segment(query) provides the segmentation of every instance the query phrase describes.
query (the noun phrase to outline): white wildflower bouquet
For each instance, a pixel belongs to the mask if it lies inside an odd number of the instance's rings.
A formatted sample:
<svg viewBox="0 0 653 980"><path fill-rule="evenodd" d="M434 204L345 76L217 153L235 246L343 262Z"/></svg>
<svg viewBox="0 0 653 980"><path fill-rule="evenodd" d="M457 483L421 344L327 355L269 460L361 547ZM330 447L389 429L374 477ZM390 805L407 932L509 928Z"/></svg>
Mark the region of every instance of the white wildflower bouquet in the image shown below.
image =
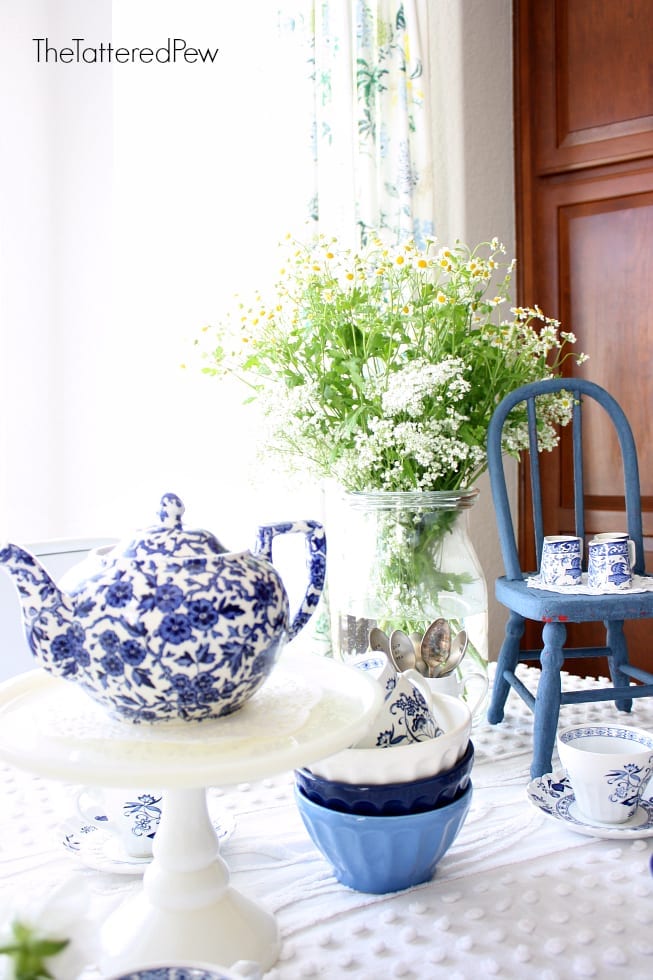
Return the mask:
<svg viewBox="0 0 653 980"><path fill-rule="evenodd" d="M522 384L561 375L565 360L573 355L580 364L586 357L571 350L576 338L536 307L513 307L505 319L514 262L504 261L505 248L495 239L472 248L458 242L450 248L429 240L422 249L412 241L393 249L375 239L361 252L340 248L336 240L318 236L309 246L287 239L279 279L269 296L255 295L251 301L240 301L230 316L203 336L207 373L238 376L248 384L251 396L260 402L270 426L260 439L265 450L280 453L288 463L355 492L455 491L471 488L486 468L487 425L499 400ZM408 515L399 508L379 516L379 555L370 592L376 592L376 607L388 609L387 625L420 632L438 612L445 594L461 593L468 584L463 575L452 575L440 559L452 534L455 512L445 510L438 518L419 509ZM539 401L540 449L551 450L559 441L559 427L571 419L572 397L564 392ZM526 411L514 411L504 431L504 451L517 456L528 443ZM437 572L426 579L424 569L435 564Z"/></svg>
<svg viewBox="0 0 653 980"><path fill-rule="evenodd" d="M338 248L337 240L318 237L308 246L287 240L280 278L269 297L254 295L252 302L243 301L217 328L205 328L206 372L241 376L261 403L271 428L265 435L265 446L321 476L334 479L347 490L448 490L470 487L487 466L485 445L488 424L494 408L506 393L525 383L558 375L575 337L538 308L512 308L510 319L501 319L501 310L508 301L513 262L501 264L504 247L495 239L471 249L461 243L449 248L430 241L421 249L412 241L392 250L377 240L361 252ZM548 399L541 424L540 448L551 449L558 443L558 426L570 420L571 399L564 393ZM517 455L527 444L526 416L515 414L506 431L505 451Z"/></svg>

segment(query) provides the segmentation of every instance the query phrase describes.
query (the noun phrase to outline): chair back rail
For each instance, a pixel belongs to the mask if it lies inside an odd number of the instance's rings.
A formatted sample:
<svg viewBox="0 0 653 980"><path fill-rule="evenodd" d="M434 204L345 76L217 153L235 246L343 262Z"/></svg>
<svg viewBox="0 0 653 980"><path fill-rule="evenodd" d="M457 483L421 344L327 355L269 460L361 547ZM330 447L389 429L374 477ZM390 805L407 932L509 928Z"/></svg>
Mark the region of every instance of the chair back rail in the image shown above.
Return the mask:
<svg viewBox="0 0 653 980"><path fill-rule="evenodd" d="M575 534L585 538L585 492L583 476L583 441L582 416L583 398L593 398L605 411L615 430L621 450L628 534L635 543L636 560L633 570L635 574L644 574L644 562L640 483L636 448L632 430L623 409L607 391L589 380L572 378L559 378L535 382L508 394L497 407L489 424L487 441L489 474L496 514L503 559L507 580L516 580L525 578L519 557L515 524L511 510L503 463L502 432L507 416L520 403L526 403L528 423L530 472L536 560L539 567L545 533L542 502L540 456L537 450L537 397L561 391L568 391L574 400L572 412L572 449L574 488Z"/></svg>

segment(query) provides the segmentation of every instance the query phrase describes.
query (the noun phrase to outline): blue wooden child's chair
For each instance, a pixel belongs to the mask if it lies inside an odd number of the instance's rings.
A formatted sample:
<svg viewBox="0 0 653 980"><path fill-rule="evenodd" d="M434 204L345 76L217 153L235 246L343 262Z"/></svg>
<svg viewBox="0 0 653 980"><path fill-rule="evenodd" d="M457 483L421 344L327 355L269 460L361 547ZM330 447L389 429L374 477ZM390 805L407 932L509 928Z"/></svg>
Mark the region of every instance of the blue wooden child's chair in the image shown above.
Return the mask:
<svg viewBox="0 0 653 980"><path fill-rule="evenodd" d="M561 704L613 700L619 710L630 711L632 698L653 695L653 674L630 665L623 622L630 619L653 618L653 591L589 595L560 593L529 587L525 580L537 571L522 572L508 496L501 447L503 426L511 410L522 402L528 413L530 473L537 568L540 563L545 530L543 526L540 461L537 449L536 397L564 390L572 394L574 402L572 421L575 533L585 540L582 423L583 404L592 399L605 409L605 417L615 428L622 456L628 536L635 542L636 560L633 573L645 575L639 473L636 449L628 419L614 398L598 385L586 380L566 378L530 383L508 394L496 408L488 429L488 465L505 572L495 583L496 599L510 611L504 642L500 650L488 717L492 725L503 721L505 703L511 687L518 693L534 713L534 747L531 771L533 779L550 771ZM612 683L607 687L563 693L561 689L561 671L567 660L606 655ZM566 649L566 623L603 622L606 629L606 645L601 647ZM540 658L541 674L535 696L515 674L519 662ZM527 619L542 624L542 649L520 651L520 643Z"/></svg>

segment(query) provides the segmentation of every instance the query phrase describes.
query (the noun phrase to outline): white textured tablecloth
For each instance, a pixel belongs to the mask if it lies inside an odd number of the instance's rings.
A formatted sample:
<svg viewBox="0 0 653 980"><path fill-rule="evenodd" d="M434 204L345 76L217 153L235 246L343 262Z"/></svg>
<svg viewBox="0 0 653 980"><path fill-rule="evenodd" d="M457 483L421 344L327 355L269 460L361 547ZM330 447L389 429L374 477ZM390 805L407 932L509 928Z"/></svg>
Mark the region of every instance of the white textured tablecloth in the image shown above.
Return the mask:
<svg viewBox="0 0 653 980"><path fill-rule="evenodd" d="M648 868L653 839L602 840L579 835L539 813L526 799L532 744L532 715L513 692L508 699L506 719L500 726L478 725L472 732L476 755L472 778L474 793L471 811L458 839L440 863L433 881L405 892L382 896L360 894L340 885L308 837L292 799L293 773L223 791L210 790L211 809L235 815L235 831L223 848L234 886L276 915L283 941L279 961L264 980L296 980L315 977L354 980L503 977L548 980L582 977L648 979L653 976L653 879ZM9 768L0 768L0 906L15 894L38 896L67 877L83 883L90 895L89 918L99 924L119 902L141 885L138 878L91 870L62 847L60 824L69 815L71 789ZM610 702L563 707L560 722L625 719ZM653 730L653 701L636 700L628 723ZM520 666L519 673L534 687L538 671ZM566 687L596 683L567 677ZM91 969L84 976L100 976Z"/></svg>

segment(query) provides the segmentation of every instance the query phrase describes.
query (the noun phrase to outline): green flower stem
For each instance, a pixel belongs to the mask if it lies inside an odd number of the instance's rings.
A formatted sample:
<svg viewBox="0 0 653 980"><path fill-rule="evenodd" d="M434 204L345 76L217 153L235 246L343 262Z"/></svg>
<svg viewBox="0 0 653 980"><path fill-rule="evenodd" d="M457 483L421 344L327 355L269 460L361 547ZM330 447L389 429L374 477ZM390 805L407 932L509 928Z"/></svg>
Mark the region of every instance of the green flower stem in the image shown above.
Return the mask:
<svg viewBox="0 0 653 980"><path fill-rule="evenodd" d="M367 527L364 536L375 541L375 553L368 556L369 592L373 599L377 623L386 633L398 628L407 633L424 633L430 622L439 615L445 615L440 610L451 606L451 597L464 594L467 585L473 585L475 578L468 570L454 572L447 565L447 553L458 539L450 537L455 534L457 522L465 517L455 499L420 501L421 495L388 495L372 493L348 496L348 505L354 523L345 524L352 548L356 548L357 524L362 521Z"/></svg>
<svg viewBox="0 0 653 980"><path fill-rule="evenodd" d="M422 517L414 524L412 512L406 515L382 515L388 526L381 529L382 542L377 569L379 585L377 593L383 606L385 595L388 609L388 621L381 624L384 629L392 622L406 632L424 632L431 615L429 611L438 595L443 592L462 593L462 586L472 580L468 574L453 575L442 569L441 557L444 536L450 532L456 518L456 512L445 512L438 514L434 522L428 522ZM396 624L397 612L403 615L400 625ZM428 594L424 590L425 581L429 584Z"/></svg>

